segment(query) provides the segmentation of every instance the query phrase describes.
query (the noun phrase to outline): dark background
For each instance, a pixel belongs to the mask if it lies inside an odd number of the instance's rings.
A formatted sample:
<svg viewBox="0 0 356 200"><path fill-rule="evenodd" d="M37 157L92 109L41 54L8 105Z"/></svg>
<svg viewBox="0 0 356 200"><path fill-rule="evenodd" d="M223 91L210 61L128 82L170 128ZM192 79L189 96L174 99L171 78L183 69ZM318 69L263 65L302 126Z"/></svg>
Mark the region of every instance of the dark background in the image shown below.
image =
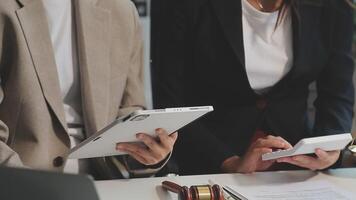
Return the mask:
<svg viewBox="0 0 356 200"><path fill-rule="evenodd" d="M165 66L161 66L160 60L160 56L164 55L164 51L165 49L164 44L169 41L169 35L166 27L168 27L170 22L170 15L172 14L172 10L169 7L171 0L151 0L151 61L152 59L151 66L151 72L153 99L154 103L158 95L154 95L158 92L155 90L157 83L157 79L160 77L157 77L157 71L159 71L159 68Z"/></svg>

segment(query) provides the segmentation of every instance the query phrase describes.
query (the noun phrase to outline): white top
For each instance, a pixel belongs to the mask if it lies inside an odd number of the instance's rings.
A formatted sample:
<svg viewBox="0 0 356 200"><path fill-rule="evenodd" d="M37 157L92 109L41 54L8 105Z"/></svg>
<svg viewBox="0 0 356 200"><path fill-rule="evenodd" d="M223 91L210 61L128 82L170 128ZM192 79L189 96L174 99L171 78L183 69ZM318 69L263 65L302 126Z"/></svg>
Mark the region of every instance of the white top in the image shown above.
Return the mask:
<svg viewBox="0 0 356 200"><path fill-rule="evenodd" d="M280 25L275 30L275 26L278 16L278 11L270 13L259 11L246 0L242 0L242 11L243 33L245 56L245 62L248 79L252 89L253 89L258 93L263 93L272 87L286 75L291 70L293 59L292 36L292 22L290 12L287 12L287 14Z"/></svg>
<svg viewBox="0 0 356 200"><path fill-rule="evenodd" d="M69 127L74 124L76 125L83 126L82 116L80 86L80 80L78 63L77 52L74 17L72 11L72 0L42 0L46 11L50 34L52 42L55 58L59 80L62 98L63 98L64 108L66 121ZM69 128L68 133L70 137L71 145L73 147L84 140L83 128ZM78 173L79 171L78 160L68 160L65 167L66 172Z"/></svg>

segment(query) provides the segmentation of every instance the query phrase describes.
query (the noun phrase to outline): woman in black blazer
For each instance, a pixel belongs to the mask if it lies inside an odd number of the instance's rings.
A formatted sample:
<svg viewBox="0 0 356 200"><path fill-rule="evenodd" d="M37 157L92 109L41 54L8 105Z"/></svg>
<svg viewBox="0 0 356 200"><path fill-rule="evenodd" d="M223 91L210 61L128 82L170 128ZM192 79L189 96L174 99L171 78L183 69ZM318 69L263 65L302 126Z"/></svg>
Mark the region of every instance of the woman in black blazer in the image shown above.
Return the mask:
<svg viewBox="0 0 356 200"><path fill-rule="evenodd" d="M268 162L261 161L261 155L274 149L289 148L302 138L309 137L350 132L354 99L354 92L352 77L354 65L351 53L353 27L352 22L352 10L344 0L194 0L172 1L173 15L170 22L169 35L165 41L164 52L160 55L159 66L154 69L155 107L213 105L216 111L182 131L173 156L178 163L182 174L195 174L229 172L250 172L276 169L279 163L288 163L295 166L316 170L328 168L336 164L340 157L340 151L331 152L317 151L315 156L300 156ZM274 84L267 91L259 92L252 88L246 65L246 52L249 52L249 63L257 59L260 63L269 62L269 57L251 56L250 46L244 47L242 3L247 2L261 12L273 12L280 9L279 18L276 23L276 30L287 15L291 18L291 42L290 69ZM316 81L317 89L317 98L315 102L316 113L314 119L309 119L307 112L307 102L309 91L309 85Z"/></svg>

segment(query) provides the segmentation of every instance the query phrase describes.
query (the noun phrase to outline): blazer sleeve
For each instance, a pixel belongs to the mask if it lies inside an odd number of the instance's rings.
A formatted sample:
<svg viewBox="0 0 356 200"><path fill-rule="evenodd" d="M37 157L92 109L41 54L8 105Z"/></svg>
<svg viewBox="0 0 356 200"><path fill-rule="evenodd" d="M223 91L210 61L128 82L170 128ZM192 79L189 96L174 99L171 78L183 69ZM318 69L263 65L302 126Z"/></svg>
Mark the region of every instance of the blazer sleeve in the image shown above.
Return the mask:
<svg viewBox="0 0 356 200"><path fill-rule="evenodd" d="M9 136L9 131L6 125L1 121L0 122L0 165L3 165L9 167L25 167L20 158L18 154L7 145L7 143ZM1 97L2 93L0 96Z"/></svg>
<svg viewBox="0 0 356 200"><path fill-rule="evenodd" d="M18 154L12 149L7 145L10 135L9 130L5 123L4 123L0 119L0 165L2 165L10 167L25 167L20 158ZM4 93L1 85L0 86L0 106L4 97ZM1 40L0 42L0 48L1 46ZM0 83L1 83L1 79L0 78ZM0 52L1 54L1 49ZM1 59L0 62L1 64Z"/></svg>
<svg viewBox="0 0 356 200"><path fill-rule="evenodd" d="M24 166L18 154L8 146L8 142L10 134L9 130L5 123L0 119L0 165L2 165L14 167L24 167ZM3 52L3 47L2 40L3 36L4 26L5 25L3 19L5 17L0 17L0 69L0 76L1 74L0 81L0 107L4 97L4 92L2 88L1 78L3 73L2 72L3 67L1 63Z"/></svg>
<svg viewBox="0 0 356 200"><path fill-rule="evenodd" d="M136 110L141 109L145 109L146 105L145 106L144 75L144 66L143 62L144 56L144 49L143 44L142 29L140 23L138 14L134 5L130 2L132 11L133 18L134 28L132 32L132 44L130 51L130 63L127 80L126 81L126 85L120 107L119 108L118 117L126 115Z"/></svg>
<svg viewBox="0 0 356 200"><path fill-rule="evenodd" d="M330 39L331 51L327 65L317 81L317 98L315 102L316 114L314 132L318 135L342 133L350 132L351 130L353 113L354 97L354 88L352 79L354 70L354 64L352 54L353 28L353 12L350 6L344 1L335 0L333 6L332 4L331 13L333 26L332 27L333 33Z"/></svg>
<svg viewBox="0 0 356 200"><path fill-rule="evenodd" d="M160 108L171 107L194 106L187 103L189 98L184 89L190 87L186 82L187 75L191 72L190 68L192 64L193 56L192 52L194 40L194 26L199 6L206 1L176 0L170 1L171 13L170 19L164 27L168 27L168 30L160 30L165 32L160 40L165 42L161 42L158 61L153 61L159 63L154 68L155 107ZM197 160L196 158L203 157L209 161L209 168L213 168L216 171L220 171L221 165L224 160L234 155L231 150L213 134L200 119L179 132L179 136L175 147L174 158L178 163L187 162L191 162L188 160Z"/></svg>
<svg viewBox="0 0 356 200"><path fill-rule="evenodd" d="M132 40L133 44L131 50L129 71L126 83L126 87L124 92L122 101L118 113L118 117L124 116L136 110L145 109L146 105L145 106L144 75L144 49L143 42L142 29L137 11L133 3L130 3L133 17L134 21L134 27L132 36L133 38ZM170 154L165 160L158 164L153 166L147 166L140 163L131 157L129 156L111 157L113 163L116 168L120 171L124 178L139 177L148 177L154 175L164 167L170 158Z"/></svg>

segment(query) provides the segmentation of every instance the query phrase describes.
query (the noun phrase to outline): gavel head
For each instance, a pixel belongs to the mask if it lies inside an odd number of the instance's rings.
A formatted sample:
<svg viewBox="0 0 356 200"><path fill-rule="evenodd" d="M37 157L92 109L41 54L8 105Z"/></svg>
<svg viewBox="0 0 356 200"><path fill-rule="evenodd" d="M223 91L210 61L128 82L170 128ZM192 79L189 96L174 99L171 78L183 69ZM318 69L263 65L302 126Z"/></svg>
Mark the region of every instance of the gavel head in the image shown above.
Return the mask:
<svg viewBox="0 0 356 200"><path fill-rule="evenodd" d="M189 188L185 186L180 186L174 183L168 181L164 181L162 184L163 187L168 190L177 193L178 195L179 200L224 200L223 194L221 189L219 185L212 185L214 186L208 185L204 185L192 186Z"/></svg>

